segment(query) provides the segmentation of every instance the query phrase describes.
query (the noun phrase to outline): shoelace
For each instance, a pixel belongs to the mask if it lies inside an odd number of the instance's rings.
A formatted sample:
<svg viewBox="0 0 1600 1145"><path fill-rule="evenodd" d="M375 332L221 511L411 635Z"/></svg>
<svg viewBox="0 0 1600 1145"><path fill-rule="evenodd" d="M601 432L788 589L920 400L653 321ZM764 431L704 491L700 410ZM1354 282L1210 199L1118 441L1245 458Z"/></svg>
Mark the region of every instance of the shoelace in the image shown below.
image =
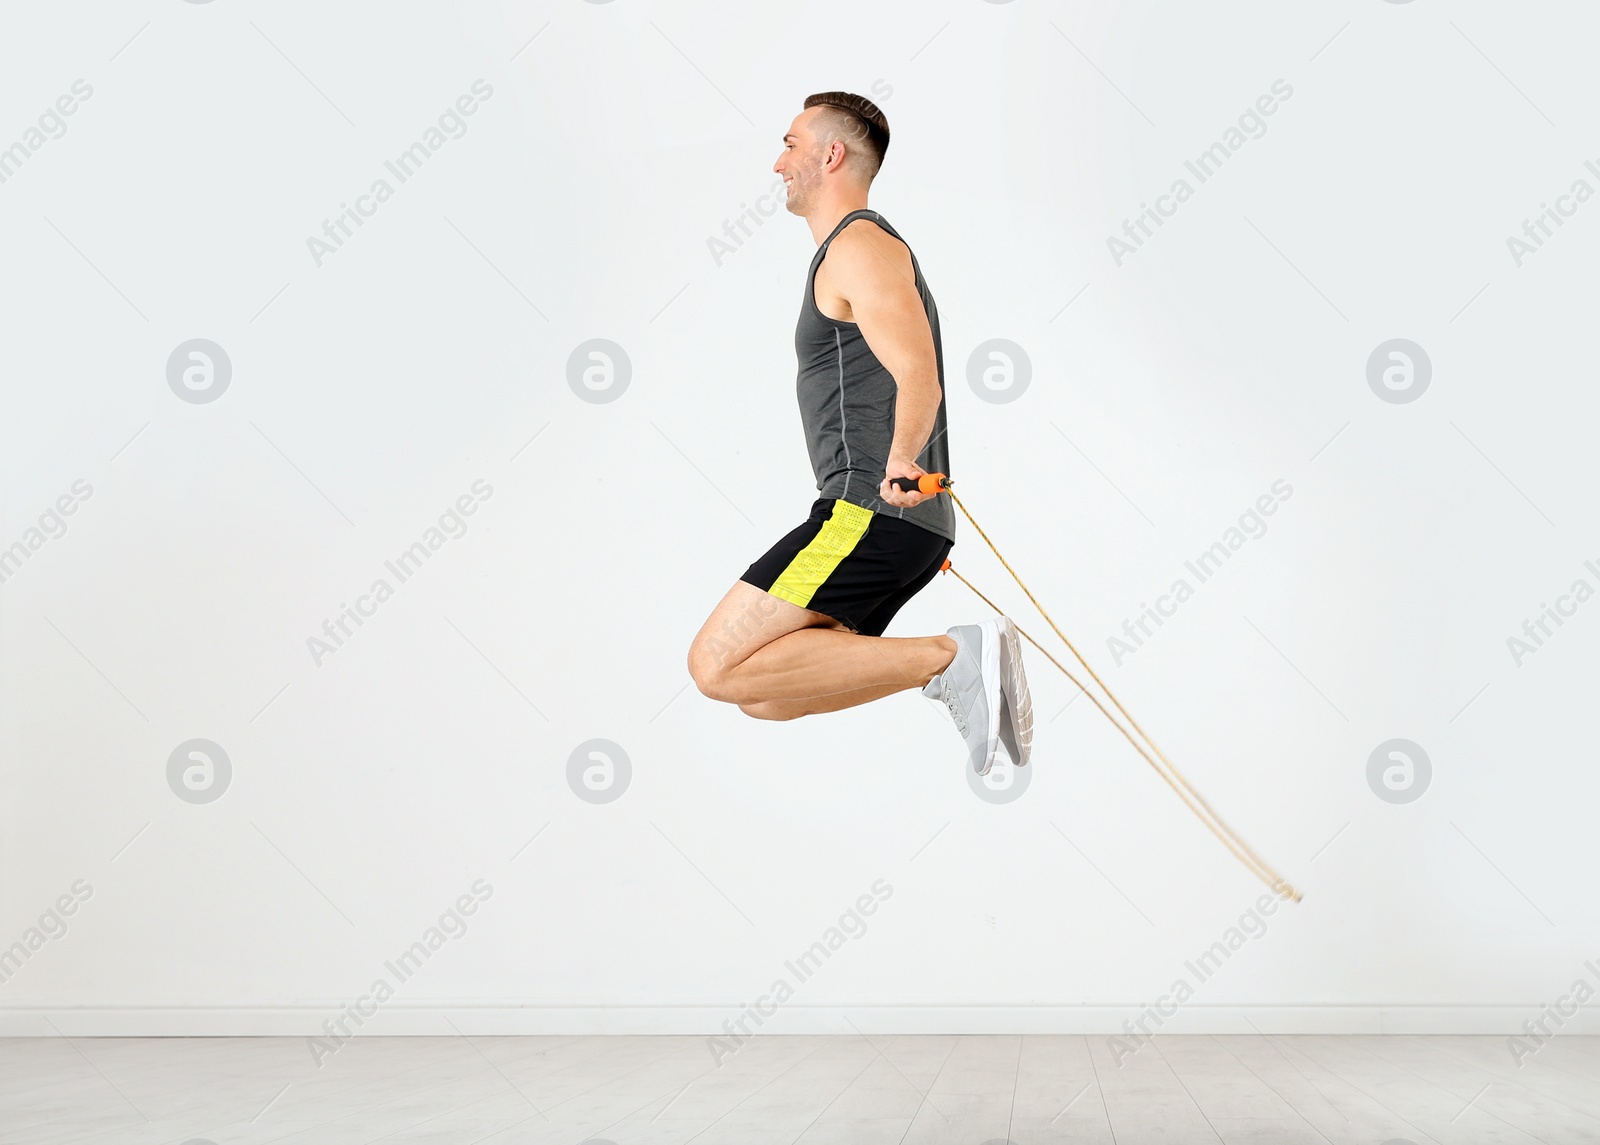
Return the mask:
<svg viewBox="0 0 1600 1145"><path fill-rule="evenodd" d="M958 704L952 692L947 689L943 693L941 698L949 710L958 729L964 738L968 733L968 727Z"/></svg>

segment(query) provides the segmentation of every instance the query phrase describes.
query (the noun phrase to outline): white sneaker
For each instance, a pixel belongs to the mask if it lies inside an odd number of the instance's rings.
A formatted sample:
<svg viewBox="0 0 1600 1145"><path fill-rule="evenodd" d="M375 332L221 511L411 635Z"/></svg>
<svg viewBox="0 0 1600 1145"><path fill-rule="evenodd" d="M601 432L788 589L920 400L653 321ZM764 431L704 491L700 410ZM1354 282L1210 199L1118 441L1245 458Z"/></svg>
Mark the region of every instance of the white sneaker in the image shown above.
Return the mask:
<svg viewBox="0 0 1600 1145"><path fill-rule="evenodd" d="M1033 707L1025 674L1018 629L1008 617L1000 617L1000 657L1001 697L998 735L1014 766L1025 767L1030 759L1033 728Z"/></svg>
<svg viewBox="0 0 1600 1145"><path fill-rule="evenodd" d="M1001 725L1003 628L1000 620L986 620L977 624L951 627L947 633L958 645L956 655L943 674L935 677L922 690L924 695L945 704L967 745L971 766L978 775L986 775L992 766L999 743ZM1014 656L1013 663L1020 663L1020 656Z"/></svg>

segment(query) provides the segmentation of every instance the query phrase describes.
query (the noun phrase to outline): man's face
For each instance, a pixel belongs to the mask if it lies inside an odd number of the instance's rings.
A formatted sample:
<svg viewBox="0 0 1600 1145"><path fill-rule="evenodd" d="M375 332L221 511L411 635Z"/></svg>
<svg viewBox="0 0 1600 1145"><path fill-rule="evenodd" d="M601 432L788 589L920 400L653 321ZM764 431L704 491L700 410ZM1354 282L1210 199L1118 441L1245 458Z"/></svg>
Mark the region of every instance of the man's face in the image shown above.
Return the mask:
<svg viewBox="0 0 1600 1145"><path fill-rule="evenodd" d="M818 198L823 177L822 168L828 157L828 150L820 144L812 128L820 109L810 107L796 117L784 137L784 148L772 169L783 177L787 190L786 207L793 214L807 216Z"/></svg>

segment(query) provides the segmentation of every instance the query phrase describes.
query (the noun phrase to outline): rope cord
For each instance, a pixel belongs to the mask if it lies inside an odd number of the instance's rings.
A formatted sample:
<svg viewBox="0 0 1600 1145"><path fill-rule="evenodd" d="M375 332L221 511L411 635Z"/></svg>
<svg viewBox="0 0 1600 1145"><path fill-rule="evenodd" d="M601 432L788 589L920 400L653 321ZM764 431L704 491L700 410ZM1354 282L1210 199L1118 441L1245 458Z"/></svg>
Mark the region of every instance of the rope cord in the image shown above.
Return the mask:
<svg viewBox="0 0 1600 1145"><path fill-rule="evenodd" d="M1255 864L1233 839L1217 830L1194 800L1191 793L1177 783L1151 756L1148 750L1110 713L1096 696L1082 685L1058 660L1021 626L1017 625L1017 632L1030 642L1076 686L1088 698L1197 816L1209 828L1240 862L1270 886L1274 884L1275 875ZM952 566L947 570L952 573L996 612L1004 615L1003 611Z"/></svg>
<svg viewBox="0 0 1600 1145"><path fill-rule="evenodd" d="M1083 692L1200 819L1236 858L1281 897L1300 902L1303 896L1253 850L1217 813L1162 751L1132 716L1063 632L1018 575L947 483L943 488L1055 633L1148 747L1148 751L1072 674L1030 635L1018 628L1019 632L1037 648ZM1005 613L951 565L947 565L949 571L999 614ZM1151 756L1152 750L1161 762Z"/></svg>

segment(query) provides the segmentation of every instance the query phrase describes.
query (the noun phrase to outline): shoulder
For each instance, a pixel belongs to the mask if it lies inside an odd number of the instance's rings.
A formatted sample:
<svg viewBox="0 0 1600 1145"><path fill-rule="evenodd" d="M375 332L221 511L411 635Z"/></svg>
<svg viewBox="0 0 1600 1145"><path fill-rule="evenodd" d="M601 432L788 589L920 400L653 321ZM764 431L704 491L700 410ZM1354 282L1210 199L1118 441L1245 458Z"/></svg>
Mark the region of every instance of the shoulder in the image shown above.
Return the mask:
<svg viewBox="0 0 1600 1145"><path fill-rule="evenodd" d="M904 243L871 218L863 216L851 221L833 239L830 250L836 249L855 254L870 254L873 250L908 249Z"/></svg>
<svg viewBox="0 0 1600 1145"><path fill-rule="evenodd" d="M834 262L836 270L872 275L892 267L909 268L911 260L908 246L869 218L864 217L854 220L835 236L830 245L827 261Z"/></svg>

